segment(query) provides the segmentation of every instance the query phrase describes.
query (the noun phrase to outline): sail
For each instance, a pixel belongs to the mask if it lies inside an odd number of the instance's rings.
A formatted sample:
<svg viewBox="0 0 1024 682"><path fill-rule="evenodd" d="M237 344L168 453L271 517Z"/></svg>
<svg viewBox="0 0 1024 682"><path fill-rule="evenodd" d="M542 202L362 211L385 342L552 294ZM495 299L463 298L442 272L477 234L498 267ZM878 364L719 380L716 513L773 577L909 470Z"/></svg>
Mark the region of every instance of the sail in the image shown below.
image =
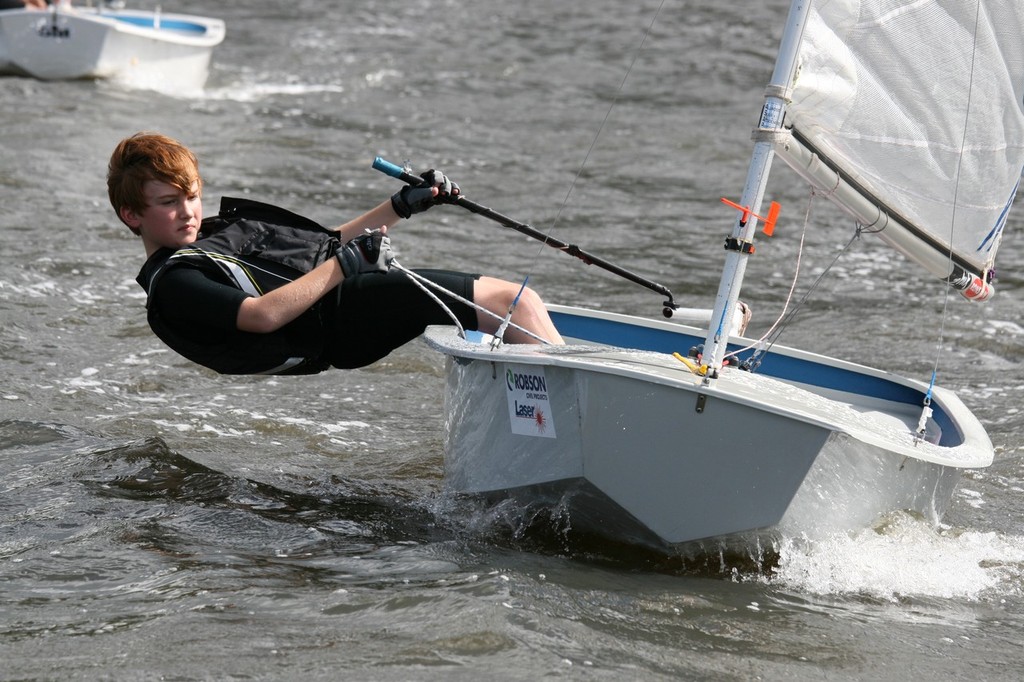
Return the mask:
<svg viewBox="0 0 1024 682"><path fill-rule="evenodd" d="M989 297L997 250L1024 164L1024 3L996 0L820 0L808 13L785 122L792 135L780 136L775 146L776 153L808 180L892 246L960 290L966 297L980 301Z"/></svg>

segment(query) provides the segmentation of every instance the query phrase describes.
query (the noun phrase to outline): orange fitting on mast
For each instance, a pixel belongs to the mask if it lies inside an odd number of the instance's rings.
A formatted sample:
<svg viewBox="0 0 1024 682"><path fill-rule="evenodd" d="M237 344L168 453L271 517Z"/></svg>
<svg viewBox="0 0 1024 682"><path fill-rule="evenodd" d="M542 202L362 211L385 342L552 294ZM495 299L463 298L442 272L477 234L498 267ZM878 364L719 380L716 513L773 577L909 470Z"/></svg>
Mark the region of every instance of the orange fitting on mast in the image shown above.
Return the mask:
<svg viewBox="0 0 1024 682"><path fill-rule="evenodd" d="M723 197L721 202L742 212L741 224L746 224L752 216L757 218L763 222L763 231L766 236L772 236L779 215L781 210L781 205L777 202L771 202L767 217L754 214L749 206L743 206L728 199Z"/></svg>
<svg viewBox="0 0 1024 682"><path fill-rule="evenodd" d="M768 215L767 217L762 219L764 221L763 230L764 234L769 237L773 235L776 222L781 211L781 205L777 202L773 201L770 204Z"/></svg>

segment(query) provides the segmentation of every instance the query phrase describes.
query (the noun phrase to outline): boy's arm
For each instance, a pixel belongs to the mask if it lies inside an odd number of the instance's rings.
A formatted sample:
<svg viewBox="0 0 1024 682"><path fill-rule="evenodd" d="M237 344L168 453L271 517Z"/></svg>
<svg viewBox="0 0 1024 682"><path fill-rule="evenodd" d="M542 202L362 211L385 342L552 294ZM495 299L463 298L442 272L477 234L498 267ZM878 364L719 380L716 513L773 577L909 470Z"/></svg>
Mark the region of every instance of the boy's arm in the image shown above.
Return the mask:
<svg viewBox="0 0 1024 682"><path fill-rule="evenodd" d="M367 230L373 230L385 226L390 227L399 221L400 217L394 209L390 198L362 215L333 229L340 233L340 241L344 243L362 234Z"/></svg>
<svg viewBox="0 0 1024 682"><path fill-rule="evenodd" d="M362 234L342 245L334 257L304 275L260 297L247 298L241 302L236 318L236 325L240 331L258 333L273 332L294 320L340 284L344 278L364 273L370 276L378 276L389 271L394 256L385 228Z"/></svg>
<svg viewBox="0 0 1024 682"><path fill-rule="evenodd" d="M330 291L339 285L343 278L341 266L337 259L332 258L299 278L262 296L246 298L239 307L236 324L239 330L256 333L267 333L275 331L297 318Z"/></svg>

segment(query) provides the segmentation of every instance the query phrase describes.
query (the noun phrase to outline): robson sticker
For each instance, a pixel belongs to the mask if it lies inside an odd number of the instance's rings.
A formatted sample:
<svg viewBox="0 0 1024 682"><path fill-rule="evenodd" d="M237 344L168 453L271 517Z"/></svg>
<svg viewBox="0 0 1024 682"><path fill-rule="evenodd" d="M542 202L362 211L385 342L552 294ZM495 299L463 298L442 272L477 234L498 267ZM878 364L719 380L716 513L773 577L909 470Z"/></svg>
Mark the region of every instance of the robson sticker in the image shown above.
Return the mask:
<svg viewBox="0 0 1024 682"><path fill-rule="evenodd" d="M513 433L520 435L555 438L556 436L547 383L543 368L529 365L507 365L505 372L506 393L508 402L511 428Z"/></svg>

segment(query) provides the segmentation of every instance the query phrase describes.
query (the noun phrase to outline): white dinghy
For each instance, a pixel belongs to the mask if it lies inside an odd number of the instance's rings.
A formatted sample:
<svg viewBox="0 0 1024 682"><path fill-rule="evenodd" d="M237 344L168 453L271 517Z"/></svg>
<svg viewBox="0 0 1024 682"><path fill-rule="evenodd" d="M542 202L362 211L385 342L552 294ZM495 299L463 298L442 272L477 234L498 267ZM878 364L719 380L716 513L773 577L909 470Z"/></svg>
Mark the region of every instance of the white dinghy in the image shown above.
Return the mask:
<svg viewBox="0 0 1024 682"><path fill-rule="evenodd" d="M222 20L205 17L138 10L72 6L56 3L46 10L28 9L0 11L0 73L28 76L44 80L83 79L110 79L132 87L186 93L201 90L206 82L213 48L224 40L225 26Z"/></svg>
<svg viewBox="0 0 1024 682"><path fill-rule="evenodd" d="M593 532L621 541L666 548L700 540L759 544L780 536L813 538L869 525L886 513L904 509L937 521L946 510L962 471L990 465L994 449L982 425L953 393L936 385L822 356L729 335L756 229L777 219L775 207L760 215L771 163L777 154L859 223L972 301L990 297L997 247L1024 163L1024 5L987 0L793 2L754 140L748 177L727 244L725 265L709 324L698 326L553 305L552 317L567 346L495 345L489 337L442 326L427 330L427 344L447 356L445 475L452 490L490 498L510 496L526 506L547 505L574 530Z"/></svg>

